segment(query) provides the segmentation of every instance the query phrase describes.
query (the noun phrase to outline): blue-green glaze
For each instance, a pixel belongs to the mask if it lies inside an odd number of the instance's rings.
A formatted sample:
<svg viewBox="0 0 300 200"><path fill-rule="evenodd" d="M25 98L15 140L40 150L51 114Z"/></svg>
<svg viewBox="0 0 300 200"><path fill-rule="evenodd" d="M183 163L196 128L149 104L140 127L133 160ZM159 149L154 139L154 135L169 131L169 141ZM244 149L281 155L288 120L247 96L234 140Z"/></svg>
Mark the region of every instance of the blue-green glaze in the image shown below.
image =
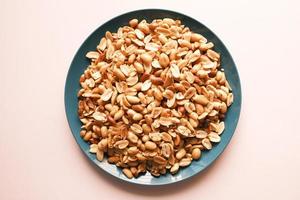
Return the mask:
<svg viewBox="0 0 300 200"><path fill-rule="evenodd" d="M69 125L71 129L72 133L83 152L92 162L108 173L118 178L131 183L146 185L161 185L173 183L184 180L197 174L209 166L223 151L228 144L236 128L240 114L241 104L241 89L239 77L235 64L230 54L225 46L222 42L212 31L202 24L194 19L185 15L172 11L156 9L147 9L145 10L138 10L127 13L114 18L104 24L97 29L86 39L77 52L72 62L67 76L65 88L65 109ZM78 101L77 97L77 93L80 88L79 81L80 76L89 64L89 60L85 56L87 52L95 49L100 40L100 38L104 36L106 31L117 32L118 27L127 25L129 20L133 18L142 19L149 21L160 18L167 18L180 19L184 25L188 26L193 31L201 34L204 36L215 45L214 49L221 54L221 65L224 69L228 80L232 88L234 95L234 102L228 110L225 122L226 129L222 135L222 139L220 143L214 146L212 150L203 153L200 160L192 162L190 166L180 170L176 175L167 174L157 178L152 176L148 173L137 178L129 179L124 176L119 168L106 162L107 161L99 162L95 157L95 155L89 153L89 146L79 135L81 124L77 115L77 105Z"/></svg>

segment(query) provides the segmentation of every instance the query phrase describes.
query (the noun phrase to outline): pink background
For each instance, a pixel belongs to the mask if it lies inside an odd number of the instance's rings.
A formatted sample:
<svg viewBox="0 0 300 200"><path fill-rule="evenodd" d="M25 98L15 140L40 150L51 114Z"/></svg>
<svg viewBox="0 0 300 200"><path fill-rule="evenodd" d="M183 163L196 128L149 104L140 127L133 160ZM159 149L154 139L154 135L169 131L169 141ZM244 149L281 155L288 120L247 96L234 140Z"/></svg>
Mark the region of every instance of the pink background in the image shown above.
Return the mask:
<svg viewBox="0 0 300 200"><path fill-rule="evenodd" d="M299 129L300 103L300 67L299 62L300 28L299 1L249 1L245 0L237 1L144 1L140 0L132 1L92 1L30 0L26 1L8 0L1 0L0 13L0 76L1 89L0 96L0 199L28 199L32 200L55 199L212 199L300 199L300 133ZM141 8L163 8L178 11L189 15L202 22L214 31L224 42L236 61L242 82L243 100L241 117L235 134L229 146L218 160L205 172L186 182L159 188L139 187L120 182L103 173L99 173L85 158L72 136L65 117L63 100L65 79L71 61L76 51L87 36L100 25L115 16L128 11Z"/></svg>

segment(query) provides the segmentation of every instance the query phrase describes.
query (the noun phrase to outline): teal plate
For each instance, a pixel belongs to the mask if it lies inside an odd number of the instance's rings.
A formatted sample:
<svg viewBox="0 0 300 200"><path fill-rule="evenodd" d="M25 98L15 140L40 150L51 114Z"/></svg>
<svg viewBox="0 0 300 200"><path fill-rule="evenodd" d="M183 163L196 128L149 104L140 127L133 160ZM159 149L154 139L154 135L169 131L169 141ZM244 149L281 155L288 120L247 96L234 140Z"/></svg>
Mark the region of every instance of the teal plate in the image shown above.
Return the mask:
<svg viewBox="0 0 300 200"><path fill-rule="evenodd" d="M112 19L101 26L97 29L86 39L77 52L72 62L67 76L65 88L65 109L69 125L74 136L78 144L86 156L96 165L100 168L113 176L125 181L132 183L146 185L161 185L173 183L184 180L197 174L209 166L223 151L228 144L236 128L240 114L241 104L241 89L239 77L235 64L230 54L225 46L219 38L210 30L205 26L191 17L172 11L156 9L147 9L145 10L139 10L126 13ZM94 154L89 153L89 146L79 135L81 123L77 115L77 102L78 104L77 93L80 89L79 80L80 76L89 64L89 60L85 56L87 52L95 49L100 40L100 38L104 36L106 31L117 32L117 28L128 24L128 21L133 18L142 19L149 21L160 18L171 18L181 20L183 24L187 26L193 31L201 34L216 45L214 49L221 54L221 65L224 69L228 80L232 88L234 95L234 102L228 110L225 120L225 130L222 135L222 139L220 143L215 145L213 149L203 153L201 159L197 161L193 161L190 166L180 170L175 176L168 173L157 178L152 176L148 173L137 178L129 179L124 176L121 170L114 165L110 164L105 161L99 163Z"/></svg>

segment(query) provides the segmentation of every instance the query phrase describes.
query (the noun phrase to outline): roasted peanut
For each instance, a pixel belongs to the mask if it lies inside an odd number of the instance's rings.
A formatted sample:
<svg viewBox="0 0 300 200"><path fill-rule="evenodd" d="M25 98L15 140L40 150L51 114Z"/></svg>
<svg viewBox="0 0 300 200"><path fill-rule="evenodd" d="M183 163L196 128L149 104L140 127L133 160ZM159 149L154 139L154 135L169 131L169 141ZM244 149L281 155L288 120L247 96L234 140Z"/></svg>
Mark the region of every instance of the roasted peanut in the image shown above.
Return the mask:
<svg viewBox="0 0 300 200"><path fill-rule="evenodd" d="M193 160L201 159L201 151L212 149L214 143L221 142L221 136L225 128L224 118L229 106L234 102L234 94L221 67L221 55L213 49L214 44L210 42L201 34L192 32L189 28L182 25L180 20L167 18L154 20L150 24L145 20L133 19L129 21L129 26L119 27L117 33L107 31L104 37L100 39L95 51L87 52L86 57L90 60L90 64L79 79L81 87L77 94L79 100L78 105L78 114L83 127L79 134L83 140L90 143L90 153L94 153L99 161L103 160L106 154L108 162L122 168L124 175L129 178L137 177L141 173L148 171L154 176L159 176L168 172L172 174L177 173L181 167L188 167Z"/></svg>

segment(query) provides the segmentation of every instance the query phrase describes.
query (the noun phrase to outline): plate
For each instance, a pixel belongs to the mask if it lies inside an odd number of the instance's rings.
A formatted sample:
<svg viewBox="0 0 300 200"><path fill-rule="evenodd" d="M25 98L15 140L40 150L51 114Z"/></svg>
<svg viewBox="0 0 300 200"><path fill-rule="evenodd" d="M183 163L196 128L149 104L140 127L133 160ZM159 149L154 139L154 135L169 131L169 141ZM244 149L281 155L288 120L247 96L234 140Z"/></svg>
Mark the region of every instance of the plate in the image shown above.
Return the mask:
<svg viewBox="0 0 300 200"><path fill-rule="evenodd" d="M201 172L214 162L225 149L233 135L237 125L240 113L241 105L241 87L238 72L234 62L228 50L219 38L209 29L201 23L190 17L180 13L168 10L154 9L147 9L129 12L116 17L105 23L94 31L83 43L74 57L68 72L65 88L65 108L67 119L73 135L84 154L97 166L106 172L119 179L132 183L146 185L161 185L173 183L181 181L196 175ZM203 152L201 159L197 161L193 161L191 165L179 171L175 176L168 173L159 177L154 177L149 173L142 175L137 178L129 179L125 177L120 169L115 166L104 161L101 162L97 160L94 154L89 153L89 146L79 135L81 123L77 115L77 102L78 104L77 93L80 89L79 80L80 76L89 64L89 60L85 56L88 51L94 51L100 40L105 34L106 31L117 32L117 28L128 24L128 21L133 18L142 19L150 20L162 18L171 18L181 20L183 24L189 27L193 32L200 33L215 45L214 49L221 54L221 66L224 68L227 79L231 86L234 94L234 102L228 110L225 120L225 130L222 135L222 139L220 143L216 144L212 150Z"/></svg>

